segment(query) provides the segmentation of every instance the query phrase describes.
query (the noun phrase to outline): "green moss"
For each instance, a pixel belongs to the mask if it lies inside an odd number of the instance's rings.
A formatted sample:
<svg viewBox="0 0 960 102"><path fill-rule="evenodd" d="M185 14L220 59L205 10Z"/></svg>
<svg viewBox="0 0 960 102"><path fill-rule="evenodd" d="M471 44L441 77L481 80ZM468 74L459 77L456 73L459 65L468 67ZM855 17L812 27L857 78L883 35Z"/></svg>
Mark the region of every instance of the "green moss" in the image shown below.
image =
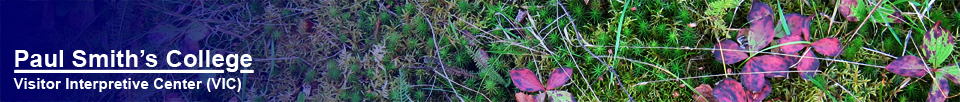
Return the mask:
<svg viewBox="0 0 960 102"><path fill-rule="evenodd" d="M861 52L860 50L864 43L864 41L862 37L857 37L852 40L851 41L847 47L843 49L843 53L841 56L849 58L856 58L856 56Z"/></svg>
<svg viewBox="0 0 960 102"><path fill-rule="evenodd" d="M335 62L331 61L327 63L327 69L325 77L328 78L330 79L328 80L340 80L340 79L342 75L340 74L342 73L340 69Z"/></svg>

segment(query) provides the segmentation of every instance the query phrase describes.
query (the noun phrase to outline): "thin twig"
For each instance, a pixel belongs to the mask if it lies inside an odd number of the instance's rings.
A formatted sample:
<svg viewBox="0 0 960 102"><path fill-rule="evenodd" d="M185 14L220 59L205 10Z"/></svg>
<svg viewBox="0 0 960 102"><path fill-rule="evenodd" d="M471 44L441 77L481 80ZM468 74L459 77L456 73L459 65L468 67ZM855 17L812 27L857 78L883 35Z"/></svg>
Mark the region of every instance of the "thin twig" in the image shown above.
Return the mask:
<svg viewBox="0 0 960 102"><path fill-rule="evenodd" d="M851 33L854 34L849 37L847 41L849 42L851 40L857 35L859 30L867 23L867 18L871 18L869 17L872 16L879 7L882 4L879 4L883 2L886 0L881 0L877 2L877 6L876 4L873 9L869 12L867 16L863 17L865 18L857 28L858 29L856 29Z"/></svg>
<svg viewBox="0 0 960 102"><path fill-rule="evenodd" d="M679 81L683 83L684 85L691 86L690 84L686 83L686 81L682 81L685 79L681 79L678 75L674 74L668 70L659 66L652 64L636 60L622 57L614 56L609 56L601 55L596 57L601 57L612 58L625 60L630 61L635 63L639 63L654 67L660 69L660 70L665 72L669 74ZM692 87L687 87L690 88L692 90L696 91L696 89L692 89ZM700 95L699 92L698 95ZM634 86L636 86L635 84Z"/></svg>
<svg viewBox="0 0 960 102"><path fill-rule="evenodd" d="M621 92L622 91L627 94L626 95L628 98L628 102L633 102L633 99L631 95L622 84L622 82L619 78L619 76L613 68L613 67L598 57L591 51L582 45L585 45L585 41L584 43L582 40L584 40L582 36L579 32L577 28L576 24L574 20L570 15L569 13L563 5L559 5L564 11L564 15L566 15L566 16L574 26L574 31L577 35L578 39L581 40L581 47L582 48L589 54L602 63L606 66L608 67L608 71L612 74L617 77L617 82L621 88ZM557 1L558 4L560 4L560 1Z"/></svg>
<svg viewBox="0 0 960 102"><path fill-rule="evenodd" d="M802 58L808 58L821 60L825 60L829 61L846 63L859 65L871 67L882 68L886 68L883 66L873 65L855 62L841 60L828 58L824 58L810 57L795 55L779 53L765 52L759 51L739 50L724 49L704 48L683 48L663 47L653 47L633 46L622 46L620 47L631 48L637 48L658 49L670 49L691 50L700 50L721 51L736 51L750 53L758 53L769 54L786 56ZM588 46L591 47L614 47L612 46ZM582 47L584 46L579 46Z"/></svg>
<svg viewBox="0 0 960 102"><path fill-rule="evenodd" d="M706 75L702 76L688 77L672 79L667 79L651 81L647 81L638 83L632 86L635 87L639 85L645 85L651 83L661 82L668 81L680 80L689 79L695 79L699 78L714 77L732 75L754 74L758 74L775 73L793 73L810 72L814 72L819 73L823 71L816 70L813 70L809 71L769 71L759 72L739 73L730 73L724 74Z"/></svg>
<svg viewBox="0 0 960 102"><path fill-rule="evenodd" d="M571 58L577 58L573 56L573 53L570 48L570 45L573 45L568 33L566 29L567 26L568 28L571 23L568 23L561 32L562 33L564 34L564 43L567 53L568 51L567 55ZM598 99L595 101L600 101L596 94L596 91L593 90L592 86L586 79L583 75L586 75L581 71L583 71L581 67L580 69L580 66L575 66L576 67L580 75L582 80L588 83L586 83L588 87L592 87L591 88L587 88L591 91L594 98L594 99ZM573 61L575 65L579 65L577 61L575 60L571 60Z"/></svg>
<svg viewBox="0 0 960 102"><path fill-rule="evenodd" d="M862 49L876 53L883 55L887 57L891 57L892 58L897 59L899 58L892 55L879 51L865 47L861 47L861 49Z"/></svg>
<svg viewBox="0 0 960 102"><path fill-rule="evenodd" d="M425 16L424 17L431 29L432 38L435 40L432 40L435 48L434 50L435 50L437 58L440 62L443 62L442 57L439 52L440 52L439 46L437 46L436 34L433 32L435 32L433 28L434 28L429 16L424 13L421 9L424 7L418 3L420 2L413 2L416 3L418 5L418 9L417 9L421 15ZM453 86L452 84L453 82L452 80L446 77L446 71L445 71L440 75L443 76L448 81L448 85ZM456 95L460 100L462 102L464 102L464 100L457 91L456 89L451 88ZM441 70L445 70L445 66L441 65L440 64Z"/></svg>

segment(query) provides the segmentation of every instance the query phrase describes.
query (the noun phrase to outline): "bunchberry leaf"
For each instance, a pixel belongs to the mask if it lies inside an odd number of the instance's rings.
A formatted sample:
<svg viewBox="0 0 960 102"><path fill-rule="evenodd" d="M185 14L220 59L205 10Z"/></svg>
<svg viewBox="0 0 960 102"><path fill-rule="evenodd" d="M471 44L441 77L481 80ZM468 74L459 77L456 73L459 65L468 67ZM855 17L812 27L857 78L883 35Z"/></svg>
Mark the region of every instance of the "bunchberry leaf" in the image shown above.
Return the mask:
<svg viewBox="0 0 960 102"><path fill-rule="evenodd" d="M725 64L732 64L740 61L747 58L749 56L744 52L738 50L743 50L737 43L737 42L730 40L724 40L717 44L714 49L722 49L727 51L713 50L715 51L713 51L715 59Z"/></svg>
<svg viewBox="0 0 960 102"><path fill-rule="evenodd" d="M752 58L746 62L742 73L766 72L769 71L782 71L787 70L788 65L784 61L781 57L776 56L772 55L765 55L761 56ZM745 74L741 75L741 79L744 84L745 88L751 91L761 91L764 84L768 83L766 79L764 79L765 76L770 77L785 76L787 73L770 73L762 74L759 73L755 74Z"/></svg>
<svg viewBox="0 0 960 102"><path fill-rule="evenodd" d="M766 98L771 92L772 88L768 80L767 82L762 85L762 89L760 91L752 92L748 91L747 93L748 93L751 95L747 98L750 100L752 100L752 102L762 102L762 100Z"/></svg>
<svg viewBox="0 0 960 102"><path fill-rule="evenodd" d="M831 37L827 38L824 38L812 43L811 44L815 51L821 54L828 56L836 56L840 54L841 50L839 42L839 40L835 38Z"/></svg>
<svg viewBox="0 0 960 102"><path fill-rule="evenodd" d="M748 49L752 51L758 51L762 49L768 45L772 41L775 36L774 28L775 28L771 7L767 4L762 2L755 1L750 12L748 14L747 18L751 25L749 34L747 35L748 41Z"/></svg>
<svg viewBox="0 0 960 102"><path fill-rule="evenodd" d="M535 98L533 97L535 96L529 95L528 95L522 92L519 92L515 94L516 100L519 102L537 102Z"/></svg>
<svg viewBox="0 0 960 102"><path fill-rule="evenodd" d="M790 13L792 14L783 15L786 17L783 19L786 19L790 29L791 35L802 35L803 40L809 40L809 27L812 20L812 16L806 16L801 14L795 13ZM784 43L786 42L782 42L780 43Z"/></svg>
<svg viewBox="0 0 960 102"><path fill-rule="evenodd" d="M572 69L567 67L561 67L563 68L558 68L553 70L547 84L546 89L547 90L551 90L561 86L565 84L570 78L572 74Z"/></svg>
<svg viewBox="0 0 960 102"><path fill-rule="evenodd" d="M788 60L784 57L782 56L770 55L765 55L749 59L752 60L756 60L752 65L752 66L761 70L757 71L754 72L761 72L780 71L787 71L792 63L788 64L788 61L796 63L795 61ZM777 77L783 77L787 76L787 73L767 73L763 75L768 78ZM751 66L751 63L747 63L744 67Z"/></svg>
<svg viewBox="0 0 960 102"><path fill-rule="evenodd" d="M944 74L938 74L936 78L935 76L936 82L935 80L931 87L931 91L928 95L927 101L930 102L944 102L948 93L949 93L949 84L947 83L947 79L944 78Z"/></svg>
<svg viewBox="0 0 960 102"><path fill-rule="evenodd" d="M820 64L818 60L812 58L816 58L815 54L808 50L809 51L805 51L804 57L811 57L809 58L801 58L799 62L798 61L797 69L803 71L809 71L816 70L818 69ZM809 80L809 79L813 77L815 73L813 72L800 72L801 78Z"/></svg>
<svg viewBox="0 0 960 102"><path fill-rule="evenodd" d="M881 3L864 2L863 0L857 0L857 6L851 8L852 15L857 17L855 18L860 18L864 21L871 21L875 23L903 23L902 14L897 8L887 3L888 1ZM874 12L874 7L876 9ZM870 14L872 11L872 15Z"/></svg>
<svg viewBox="0 0 960 102"><path fill-rule="evenodd" d="M781 57L787 65L791 65L791 66L797 63L800 59L800 57L796 57L783 55L778 55L778 57ZM789 54L792 55L800 56L800 54L798 54L794 53L796 54Z"/></svg>
<svg viewBox="0 0 960 102"><path fill-rule="evenodd" d="M695 96L697 102L716 102L718 101L716 97L714 95L714 89L710 86L706 84L702 84L694 89L703 96Z"/></svg>
<svg viewBox="0 0 960 102"><path fill-rule="evenodd" d="M951 64L946 66L939 69L938 73L943 73L948 80L950 80L956 84L960 85L960 67L958 67L956 63L955 64Z"/></svg>
<svg viewBox="0 0 960 102"><path fill-rule="evenodd" d="M884 68L887 69L887 70L902 76L913 77L921 77L926 75L925 70L929 68L923 64L921 59L913 55L908 55L906 56L900 57L899 59L895 60L887 66Z"/></svg>
<svg viewBox="0 0 960 102"><path fill-rule="evenodd" d="M860 20L852 13L853 8L858 6L858 0L837 0L838 3L839 1L838 9L839 13L849 21L852 22L857 22Z"/></svg>
<svg viewBox="0 0 960 102"><path fill-rule="evenodd" d="M552 102L574 102L573 99L574 101L572 94L566 91L547 91L547 93L549 96Z"/></svg>
<svg viewBox="0 0 960 102"><path fill-rule="evenodd" d="M954 45L955 41L948 30L942 28L939 21L933 25L924 36L922 48L925 56L928 62L934 66L939 66L951 54L954 49Z"/></svg>
<svg viewBox="0 0 960 102"><path fill-rule="evenodd" d="M735 80L730 78L725 78L725 79L718 83L717 82L716 88L713 89L713 93L716 98L721 102L748 102L747 98L748 96L741 84Z"/></svg>
<svg viewBox="0 0 960 102"><path fill-rule="evenodd" d="M528 69L515 69L510 71L510 75L513 82L517 88L523 91L529 92L533 92L540 91L544 90L543 86L534 74Z"/></svg>
<svg viewBox="0 0 960 102"><path fill-rule="evenodd" d="M789 45L784 45L779 47L783 53L790 54L795 54L806 46L805 44L793 44ZM800 34L791 34L793 35L788 35L780 39L779 40L778 42L782 44L783 43L793 42L798 41L803 41L803 39Z"/></svg>

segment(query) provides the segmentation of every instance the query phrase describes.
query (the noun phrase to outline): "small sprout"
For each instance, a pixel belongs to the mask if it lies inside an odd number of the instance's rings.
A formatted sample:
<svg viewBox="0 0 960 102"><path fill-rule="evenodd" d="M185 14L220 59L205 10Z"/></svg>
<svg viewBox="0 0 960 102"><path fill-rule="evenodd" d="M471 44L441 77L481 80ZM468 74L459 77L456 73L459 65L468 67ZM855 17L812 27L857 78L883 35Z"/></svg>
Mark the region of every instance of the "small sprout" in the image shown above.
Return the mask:
<svg viewBox="0 0 960 102"><path fill-rule="evenodd" d="M528 92L534 92L547 90L546 93L550 97L552 101L563 102L572 102L573 98L572 94L568 92L564 91L558 91L552 90L558 87L565 85L567 81L569 81L572 74L572 69L565 67L561 68L558 68L551 72L550 78L548 81L546 88L541 84L533 73L528 69L515 69L510 71L510 75L513 82L520 90ZM518 101L527 102L538 102L543 100L544 94L540 94L535 97L528 95L522 93L524 92L520 92L515 94Z"/></svg>
<svg viewBox="0 0 960 102"><path fill-rule="evenodd" d="M695 23L690 23L686 25L689 27L695 27L699 24Z"/></svg>

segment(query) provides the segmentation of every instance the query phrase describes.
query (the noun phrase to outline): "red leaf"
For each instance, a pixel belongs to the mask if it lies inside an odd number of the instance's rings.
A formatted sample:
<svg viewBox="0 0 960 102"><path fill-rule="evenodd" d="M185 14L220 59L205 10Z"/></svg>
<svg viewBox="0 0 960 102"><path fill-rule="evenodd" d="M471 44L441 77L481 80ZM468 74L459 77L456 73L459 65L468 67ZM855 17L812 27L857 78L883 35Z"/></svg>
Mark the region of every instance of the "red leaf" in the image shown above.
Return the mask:
<svg viewBox="0 0 960 102"><path fill-rule="evenodd" d="M554 69L554 70L551 75L546 87L546 90L551 90L561 86L565 84L570 78L572 74L572 69L567 67L562 67L564 68L560 68Z"/></svg>
<svg viewBox="0 0 960 102"><path fill-rule="evenodd" d="M922 63L920 58L917 57L913 55L907 55L909 56L904 56L894 61L884 68L887 69L887 70L902 76L915 77L921 77L926 75L925 70L926 69L930 69Z"/></svg>
<svg viewBox="0 0 960 102"><path fill-rule="evenodd" d="M757 62L753 63L753 67L756 68L761 69L758 72L783 71L787 71L792 64L788 64L788 59L784 57L773 55L763 55L765 56L761 56L750 59L753 60L757 60ZM765 73L764 76L767 77L783 77L787 76L787 73ZM752 64L747 63L748 66ZM794 61L790 61L794 63L796 62Z"/></svg>
<svg viewBox="0 0 960 102"><path fill-rule="evenodd" d="M529 92L533 92L540 91L544 90L543 86L534 74L528 69L515 69L510 71L510 75L513 82L517 87L519 89L523 91Z"/></svg>
<svg viewBox="0 0 960 102"><path fill-rule="evenodd" d="M747 94L741 84L735 80L730 78L727 78L720 82L719 82L713 90L713 94L717 99L718 100L722 102L747 102Z"/></svg>
<svg viewBox="0 0 960 102"><path fill-rule="evenodd" d="M747 98L755 102L762 102L762 100L766 98L771 92L772 88L770 82L769 84L769 81L764 84L763 85L763 89L761 91L755 92L747 92L751 95Z"/></svg>
<svg viewBox="0 0 960 102"><path fill-rule="evenodd" d="M812 53L813 52L808 50L807 52L806 50L804 56L807 57L812 57L810 58L801 58L798 65L797 66L798 70L805 71L811 71L816 70L819 68L820 64L818 60L812 58L816 58L816 56ZM806 79L808 80L814 76L815 72L800 72L801 78Z"/></svg>
<svg viewBox="0 0 960 102"><path fill-rule="evenodd" d="M714 89L710 86L706 84L702 84L694 89L703 96L695 96L696 101L699 102L716 102L718 101L716 97L714 95Z"/></svg>
<svg viewBox="0 0 960 102"><path fill-rule="evenodd" d="M806 16L801 14L795 13L790 13L792 14L788 14L784 15L785 18L789 26L791 33L791 35L802 35L803 40L810 40L809 37L809 27L812 20L812 16ZM784 43L786 42L782 42L780 43Z"/></svg>
<svg viewBox="0 0 960 102"><path fill-rule="evenodd" d="M857 6L858 6L858 4L856 0L839 0L836 2L840 2L838 6L838 10L842 16L844 16L848 21L853 22L858 22L858 18L853 14L852 9L853 8Z"/></svg>
<svg viewBox="0 0 960 102"><path fill-rule="evenodd" d="M947 83L947 79L941 77L937 77L937 82L934 82L932 86L931 87L931 91L928 95L927 101L930 102L944 102L948 93L949 93L949 84Z"/></svg>
<svg viewBox="0 0 960 102"><path fill-rule="evenodd" d="M773 12L770 6L767 4L763 2L758 1L754 1L754 3L752 6L751 10L748 14L747 19L750 21L754 21L761 18L773 18L772 12L773 14Z"/></svg>
<svg viewBox="0 0 960 102"><path fill-rule="evenodd" d="M519 92L515 94L516 100L519 102L537 102L534 97L535 96L524 94L523 92Z"/></svg>
<svg viewBox="0 0 960 102"><path fill-rule="evenodd" d="M764 72L775 71L783 71L787 70L789 66L785 62L782 58L772 55L762 55L764 56L755 57L751 59L746 62L742 73ZM751 91L761 91L765 83L768 81L764 79L764 76L769 77L779 77L786 76L786 73L771 73L761 74L745 74L741 75L741 79L744 84L745 88L749 89Z"/></svg>
<svg viewBox="0 0 960 102"><path fill-rule="evenodd" d="M800 57L796 57L783 55L779 55L777 56L783 58L784 62L789 66L791 66L797 63L800 59ZM800 56L799 54L789 54L792 55ZM788 68L792 68L794 67L790 67Z"/></svg>
<svg viewBox="0 0 960 102"><path fill-rule="evenodd" d="M840 54L840 47L839 40L835 38L831 37L827 38L824 38L812 43L813 44L811 44L815 51L821 54L829 56L836 56Z"/></svg>
<svg viewBox="0 0 960 102"><path fill-rule="evenodd" d="M801 50L801 49L805 48L806 45L804 44L790 44L792 45L787 45L781 46L779 47L783 53L790 54L794 54ZM803 41L803 39L800 34L791 34L793 35L788 35L780 39L779 40L778 42L782 44L785 43L793 42L798 41Z"/></svg>
<svg viewBox="0 0 960 102"><path fill-rule="evenodd" d="M751 25L750 30L750 34L746 35L749 40L748 49L754 51L758 51L762 49L768 45L772 41L775 36L774 28L775 28L771 7L767 4L762 2L755 2L751 10L748 14L748 19Z"/></svg>
<svg viewBox="0 0 960 102"><path fill-rule="evenodd" d="M714 50L714 55L715 59L719 61L724 61L721 63L728 64L732 64L740 61L747 58L748 56L747 54L739 50L743 50L737 43L737 42L730 40L724 40L717 44L715 48L713 49L719 49L728 50L726 51ZM736 50L738 51L730 51L732 50Z"/></svg>

